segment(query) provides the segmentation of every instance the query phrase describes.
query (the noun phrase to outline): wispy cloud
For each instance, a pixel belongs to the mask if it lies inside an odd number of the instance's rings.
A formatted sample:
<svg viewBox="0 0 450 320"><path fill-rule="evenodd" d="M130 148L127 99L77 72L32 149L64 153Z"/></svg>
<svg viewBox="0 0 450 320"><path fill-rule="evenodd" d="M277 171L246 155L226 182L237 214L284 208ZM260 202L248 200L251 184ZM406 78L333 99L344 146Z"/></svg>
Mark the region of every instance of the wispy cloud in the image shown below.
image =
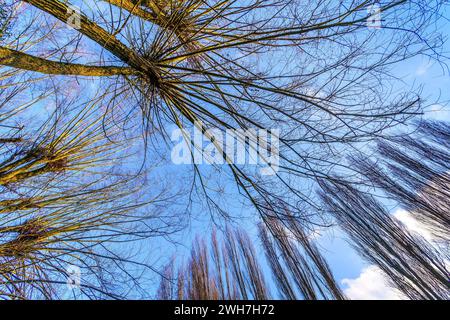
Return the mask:
<svg viewBox="0 0 450 320"><path fill-rule="evenodd" d="M416 75L418 76L422 76L427 74L430 69L433 65L434 64L433 61L426 61L419 65L419 66L416 70Z"/></svg>

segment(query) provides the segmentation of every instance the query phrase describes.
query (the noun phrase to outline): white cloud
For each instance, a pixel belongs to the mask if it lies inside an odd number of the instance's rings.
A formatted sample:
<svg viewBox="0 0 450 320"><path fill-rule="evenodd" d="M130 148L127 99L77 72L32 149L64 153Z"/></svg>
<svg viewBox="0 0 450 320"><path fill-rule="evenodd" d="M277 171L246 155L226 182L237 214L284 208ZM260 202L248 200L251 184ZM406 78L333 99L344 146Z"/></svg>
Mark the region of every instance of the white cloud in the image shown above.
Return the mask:
<svg viewBox="0 0 450 320"><path fill-rule="evenodd" d="M433 241L433 237L431 233L418 221L407 211L402 209L399 209L393 213L393 216L403 224L410 232L419 234L421 236L427 240L427 241L431 242Z"/></svg>
<svg viewBox="0 0 450 320"><path fill-rule="evenodd" d="M442 254L442 257L448 257L448 241L443 242L435 237L416 219L408 211L401 209L399 209L393 213L393 216L402 223L403 223L408 230L409 231L414 234L415 233L421 236L426 240L438 251ZM446 269L450 269L450 260L444 258L444 262Z"/></svg>
<svg viewBox="0 0 450 320"><path fill-rule="evenodd" d="M376 265L371 265L371 266L364 268L356 279L343 279L341 283L345 286L344 291L348 298L356 300L391 300L408 299L400 291L389 286L386 278L381 270ZM434 238L430 232L406 210L398 209L393 214L394 217L403 224L410 232L418 234L431 243L433 243ZM445 261L446 264L450 266L450 261Z"/></svg>
<svg viewBox="0 0 450 320"><path fill-rule="evenodd" d="M406 299L398 290L389 286L387 281L381 270L376 265L371 265L371 266L364 268L358 278L354 279L343 279L342 284L347 287L344 289L344 293L349 299L356 300L395 300Z"/></svg>

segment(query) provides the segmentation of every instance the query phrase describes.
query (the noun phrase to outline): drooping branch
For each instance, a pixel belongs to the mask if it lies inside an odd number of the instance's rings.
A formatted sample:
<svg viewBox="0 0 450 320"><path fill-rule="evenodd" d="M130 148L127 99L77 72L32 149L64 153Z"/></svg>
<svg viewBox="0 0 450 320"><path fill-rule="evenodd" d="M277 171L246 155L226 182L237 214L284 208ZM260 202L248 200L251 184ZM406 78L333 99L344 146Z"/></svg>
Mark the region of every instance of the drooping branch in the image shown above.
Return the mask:
<svg viewBox="0 0 450 320"><path fill-rule="evenodd" d="M208 300L220 299L225 300L268 300L271 296L265 281L261 266L252 243L248 235L241 230L228 228L222 241L218 240L214 231L211 237L211 245L209 249L205 241L199 239L194 243L188 263L180 268L177 277L177 284L173 286L174 266L173 260L165 269L165 276L160 283L157 297L164 300L177 299Z"/></svg>
<svg viewBox="0 0 450 320"><path fill-rule="evenodd" d="M411 299L448 299L448 271L442 256L436 249L419 237L411 233L392 217L378 200L372 196L362 192L345 182L332 182L328 181L322 183L321 196L326 206L328 212L334 216L342 229L346 232L351 239L354 246L367 261L379 267L387 276L392 286L398 288L403 294Z"/></svg>
<svg viewBox="0 0 450 320"><path fill-rule="evenodd" d="M322 299L343 300L345 297L338 285L326 261L322 256L318 248L310 238L299 221L288 212L284 212L287 217L286 222L282 222L278 218L270 217L270 214L259 227L259 233L265 252L268 261L281 295L285 299L298 299L299 296L304 299L313 300Z"/></svg>
<svg viewBox="0 0 450 320"><path fill-rule="evenodd" d="M450 126L447 122L420 121L418 131L410 136L403 136L379 141L376 151L378 155L377 162L371 161L362 157L353 157L352 162L364 175L371 183L382 190L411 214L414 218L422 223L436 238L448 243L450 232L450 219L449 215L450 207L448 199L450 192L450 156L448 139L450 135Z"/></svg>

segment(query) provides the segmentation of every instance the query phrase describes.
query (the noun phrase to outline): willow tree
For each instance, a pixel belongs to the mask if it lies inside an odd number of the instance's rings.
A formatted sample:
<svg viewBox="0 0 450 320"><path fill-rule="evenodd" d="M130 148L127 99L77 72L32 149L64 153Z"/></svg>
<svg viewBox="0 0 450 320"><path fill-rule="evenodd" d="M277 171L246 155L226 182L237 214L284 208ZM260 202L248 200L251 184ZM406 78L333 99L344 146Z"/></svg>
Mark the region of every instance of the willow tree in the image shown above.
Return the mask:
<svg viewBox="0 0 450 320"><path fill-rule="evenodd" d="M428 121L422 120L417 123L417 130L409 135L403 135L379 141L376 150L377 162L361 157L354 157L353 162L371 184L379 188L406 210L430 232L438 242L448 243L450 234L450 204L448 200L450 193L450 154L449 150L450 144L450 128L449 123L441 121Z"/></svg>
<svg viewBox="0 0 450 320"><path fill-rule="evenodd" d="M145 257L136 257L136 247L126 244L136 240L148 239L174 230L169 216L155 206L167 196L159 185L153 184L148 188L143 187L143 177L126 171L120 163L128 159L132 148L112 139L117 136L111 123L102 123L102 117L96 115L94 103L79 107L75 105L60 105L57 112L36 122L25 116L34 107L43 112L39 104L45 97L40 97L19 105L28 94L22 94L26 87L7 82L11 79L4 74L0 82L4 89L0 93L0 299L61 298L124 298L131 288L139 296L141 272L153 269ZM79 274L72 275L70 270L78 270ZM109 139L105 138L104 132L109 133ZM141 192L145 189L145 200ZM147 223L153 228L146 228Z"/></svg>
<svg viewBox="0 0 450 320"><path fill-rule="evenodd" d="M247 233L241 229L228 226L222 236L222 240L213 230L209 248L204 239L197 238L191 250L191 255L186 265L173 259L163 270L157 297L159 299L175 299L211 300L215 299L228 300L257 300L275 298L291 300L345 299L326 262L319 252L313 240L302 230L302 226L292 216L290 230L294 230L292 234L287 235L288 226L283 226L279 219L273 219L264 224L260 223L258 237L261 243L256 249ZM265 279L268 274L272 276L273 285L269 285ZM267 259L257 253L258 249L264 251Z"/></svg>
<svg viewBox="0 0 450 320"><path fill-rule="evenodd" d="M387 129L419 112L424 102L413 90L395 94L389 88L396 84L390 66L421 54L440 60L441 38L434 28L438 26L442 1L304 1L280 0L210 1L204 0L166 1L111 0L101 2L49 0L27 0L13 20L11 35L4 39L0 48L0 64L11 68L33 73L34 77L47 82L76 77L80 82L95 78L103 93L106 116L118 112L128 115L125 121L140 123L144 132L165 132L170 122L181 128L191 128L195 122L202 123L202 131L213 128L223 131L227 129L280 129L280 166L272 165L272 175L263 177L251 166L238 166L227 156L224 165L220 165L221 172L235 181L237 187L263 216L265 211L280 212L285 206L295 215L302 216L298 201L317 208L308 190L317 179L327 179L330 167L342 166L338 155L349 145L381 135ZM202 176L201 169L195 167L192 181L204 194L210 208L224 212ZM224 150L219 138L210 133L208 137L220 153ZM369 12L373 5L378 6L381 18ZM377 19L381 19L381 29L372 23ZM79 15L73 5L81 7Z"/></svg>
<svg viewBox="0 0 450 320"><path fill-rule="evenodd" d="M419 113L425 102L411 87L398 94L392 89L398 84L391 67L420 54L440 61L442 40L438 31L444 1L369 0L341 1L245 0L241 1L177 0L170 1L134 0L79 1L47 0L27 0L20 2L9 0L8 34L0 41L0 62L20 83L20 77L29 77L29 83L35 83L33 94L44 94L49 87L56 86L67 96L87 97L99 91L104 123L113 123L125 132L124 137L135 136L138 126L144 134L144 143L149 151L154 145L149 137L170 136L167 131L171 124L183 129L191 129L196 123L221 155L225 151L218 133L228 130L280 130L279 147L268 145L249 134L250 146L263 145L263 149L279 149L280 163L274 163L259 148L260 166L239 166L227 154L223 158L225 165L215 165L220 175L233 181L237 191L244 195L266 222L271 218L288 220L287 211L305 225L322 223L319 215L315 214L318 204L310 188L319 179L329 179L330 170L345 168L341 156L347 148L383 135L385 131ZM221 189L213 187L200 166L193 166L192 186L206 201L210 209L228 215L214 190ZM261 166L268 166L270 175L262 176L259 170ZM84 85L83 93L73 90L72 85ZM372 16L373 7L380 15ZM194 141L195 148L202 148Z"/></svg>
<svg viewBox="0 0 450 320"><path fill-rule="evenodd" d="M350 184L340 181L328 181L322 183L321 196L329 211L336 219L340 227L346 232L357 251L370 263L378 266L387 277L391 286L398 289L408 298L421 300L440 299L445 300L449 298L448 270L444 256L434 247L418 235L412 233L393 217L389 213L380 201L371 194L359 190Z"/></svg>
<svg viewBox="0 0 450 320"><path fill-rule="evenodd" d="M269 287L266 283L261 262L247 233L242 230L228 227L221 240L215 231L211 234L211 246L206 245L205 239L197 238L192 247L190 259L184 264L174 260L165 267L162 276L156 298L165 300L267 300L272 296Z"/></svg>

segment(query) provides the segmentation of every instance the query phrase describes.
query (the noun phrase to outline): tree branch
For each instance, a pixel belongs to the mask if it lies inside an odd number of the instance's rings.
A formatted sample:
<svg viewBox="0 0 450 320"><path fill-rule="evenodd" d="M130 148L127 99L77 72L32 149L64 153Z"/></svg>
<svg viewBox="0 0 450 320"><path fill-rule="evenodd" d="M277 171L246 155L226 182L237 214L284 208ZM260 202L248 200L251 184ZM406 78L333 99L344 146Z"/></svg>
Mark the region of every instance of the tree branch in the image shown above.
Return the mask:
<svg viewBox="0 0 450 320"><path fill-rule="evenodd" d="M126 75L136 74L138 72L132 68L127 67L105 66L90 66L81 64L77 64L53 61L41 58L18 51L9 49L4 47L0 47L0 65L38 72L45 74L70 75L89 76L103 76Z"/></svg>
<svg viewBox="0 0 450 320"><path fill-rule="evenodd" d="M157 80L158 76L157 68L152 61L143 58L125 45L113 35L88 18L84 15L80 13L80 27L79 32L88 37L104 48L131 67L144 73L151 79L155 81ZM24 0L24 1L45 12L53 16L64 23L68 22L72 14L67 5L57 0Z"/></svg>

